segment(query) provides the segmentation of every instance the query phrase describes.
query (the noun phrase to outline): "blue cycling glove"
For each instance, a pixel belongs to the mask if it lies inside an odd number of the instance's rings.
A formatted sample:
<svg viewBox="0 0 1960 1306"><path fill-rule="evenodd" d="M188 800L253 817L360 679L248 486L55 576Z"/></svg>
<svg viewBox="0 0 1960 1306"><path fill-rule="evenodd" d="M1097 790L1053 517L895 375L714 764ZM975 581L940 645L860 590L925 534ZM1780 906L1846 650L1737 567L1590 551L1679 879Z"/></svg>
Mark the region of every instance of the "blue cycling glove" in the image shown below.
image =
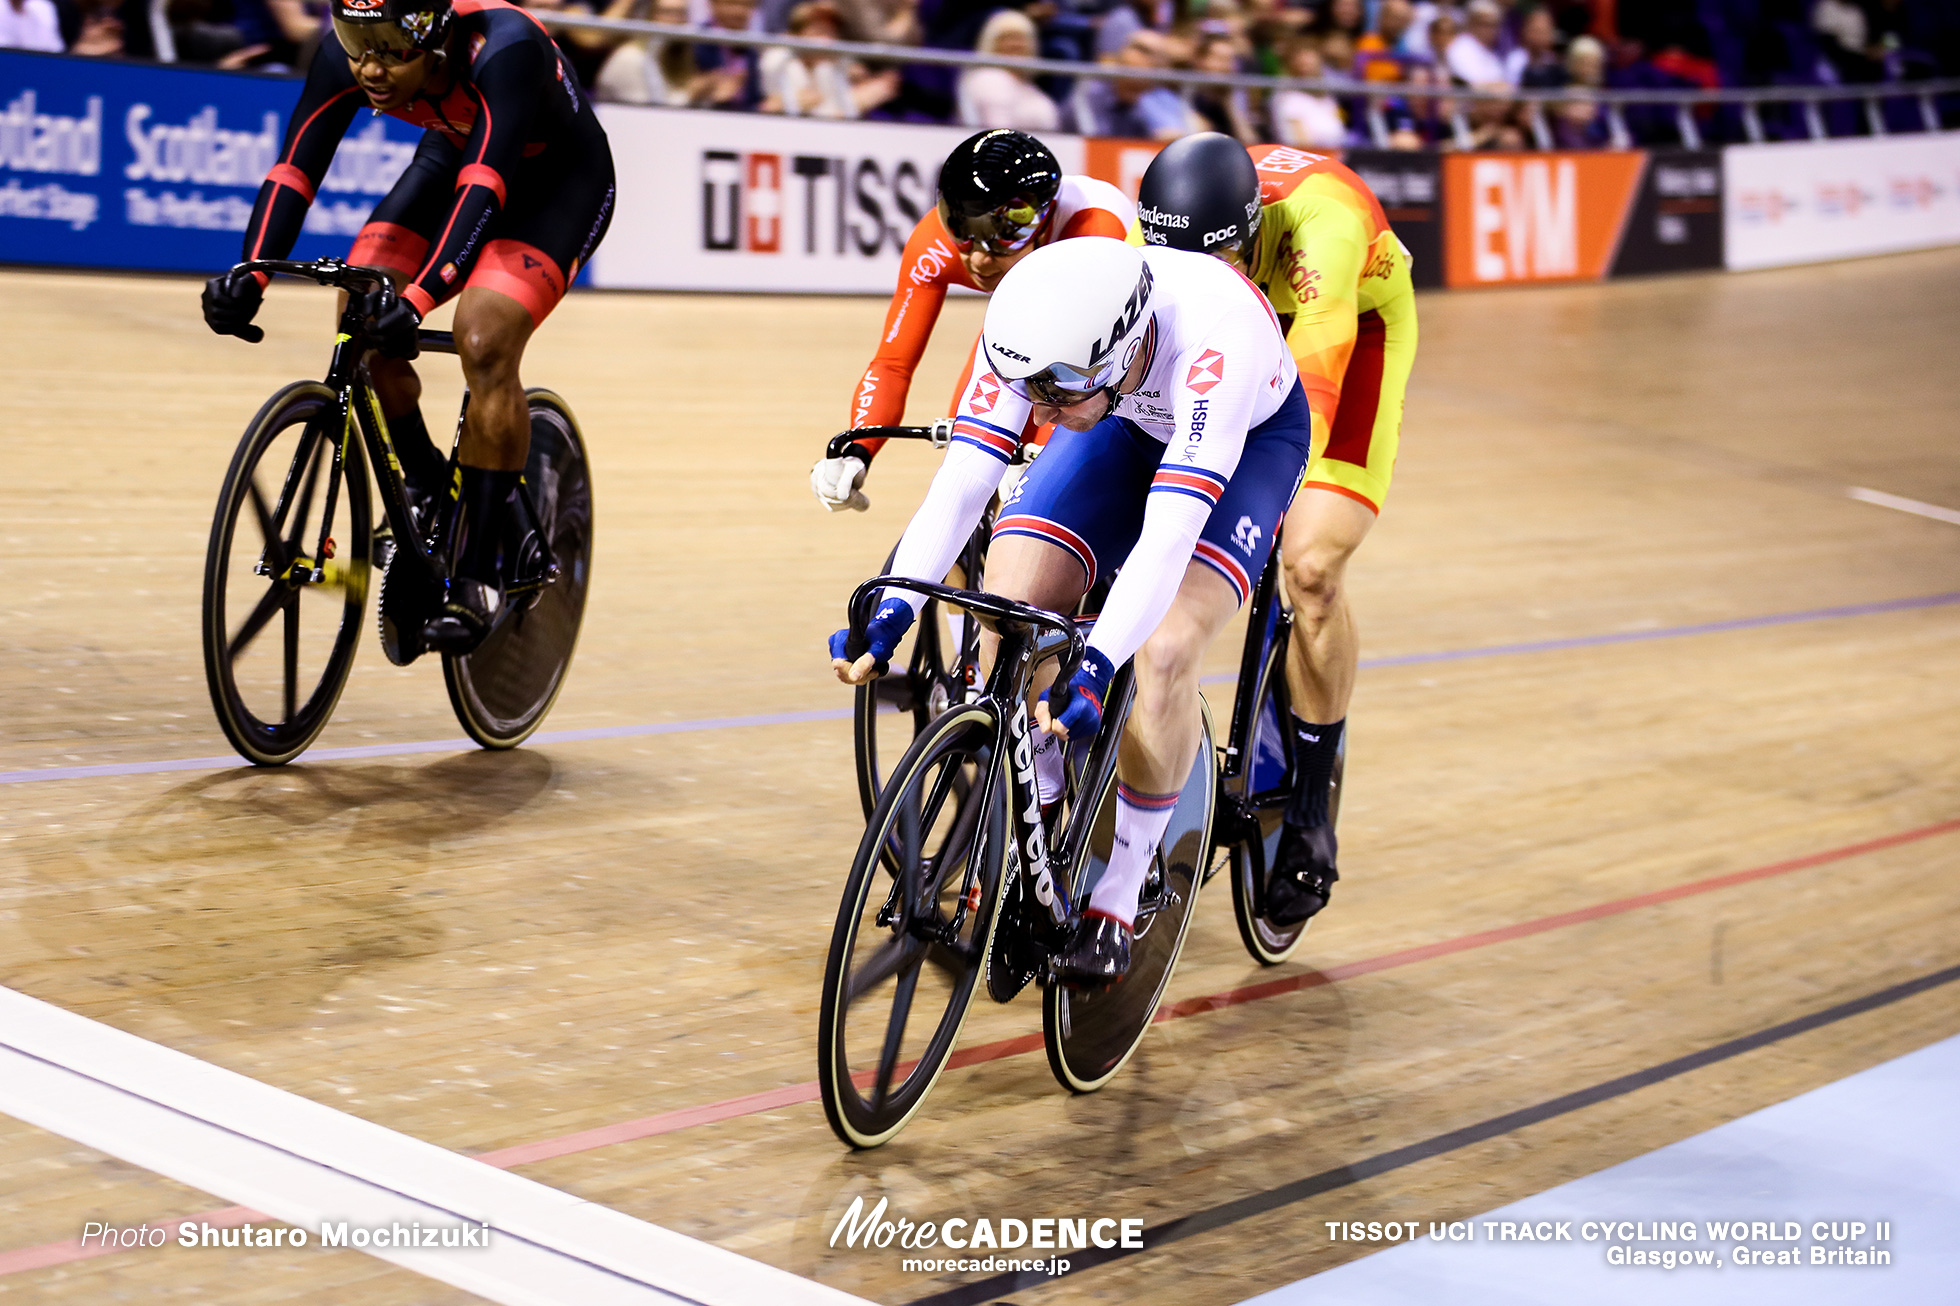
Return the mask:
<svg viewBox="0 0 1960 1306"><path fill-rule="evenodd" d="M1071 741L1085 741L1093 738L1099 730L1108 689L1114 674L1114 666L1104 654L1093 648L1086 648L1081 664L1056 699L1051 699L1049 690L1042 691L1041 701L1049 703L1051 719L1060 724ZM1056 703L1062 704L1058 713Z"/></svg>
<svg viewBox="0 0 1960 1306"><path fill-rule="evenodd" d="M867 624L862 641L854 640L849 627L837 631L830 638L829 645L832 658L853 662L867 651L874 655L875 674L883 676L889 668L890 658L916 618L911 606L904 598L889 597L883 600Z"/></svg>

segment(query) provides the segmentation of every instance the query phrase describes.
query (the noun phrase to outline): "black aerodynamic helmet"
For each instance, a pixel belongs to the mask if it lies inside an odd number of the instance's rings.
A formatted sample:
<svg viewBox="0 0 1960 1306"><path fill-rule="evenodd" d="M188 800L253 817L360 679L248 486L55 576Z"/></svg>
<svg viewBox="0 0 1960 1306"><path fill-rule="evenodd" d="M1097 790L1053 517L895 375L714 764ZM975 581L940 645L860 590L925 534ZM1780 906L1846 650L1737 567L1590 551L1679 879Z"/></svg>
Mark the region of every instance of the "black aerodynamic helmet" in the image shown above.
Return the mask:
<svg viewBox="0 0 1960 1306"><path fill-rule="evenodd" d="M442 45L453 17L452 0L331 0L329 7L335 33L349 58L359 61L373 53L385 62L400 62Z"/></svg>
<svg viewBox="0 0 1960 1306"><path fill-rule="evenodd" d="M980 132L954 147L941 168L938 184L938 215L963 252L977 242L994 253L1007 253L1024 247L1037 236L1054 209L1062 177L1060 165L1051 151L1034 136L1008 128Z"/></svg>
<svg viewBox="0 0 1960 1306"><path fill-rule="evenodd" d="M1178 138L1157 154L1142 178L1138 198L1138 216L1145 243L1212 254L1235 248L1249 262L1259 231L1262 213L1258 172L1246 148L1233 137L1212 131Z"/></svg>

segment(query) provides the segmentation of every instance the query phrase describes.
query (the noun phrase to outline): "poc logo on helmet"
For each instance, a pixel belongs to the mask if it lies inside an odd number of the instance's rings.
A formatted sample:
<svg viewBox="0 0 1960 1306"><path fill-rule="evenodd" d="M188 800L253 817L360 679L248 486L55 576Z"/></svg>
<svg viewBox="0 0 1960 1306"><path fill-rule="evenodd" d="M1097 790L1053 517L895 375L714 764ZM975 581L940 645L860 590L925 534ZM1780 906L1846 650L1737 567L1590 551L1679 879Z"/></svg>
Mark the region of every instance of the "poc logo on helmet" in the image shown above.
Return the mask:
<svg viewBox="0 0 1960 1306"><path fill-rule="evenodd" d="M1232 238L1236 236L1239 230L1238 224L1232 224L1225 228L1206 233L1203 239L1203 245L1207 250L1213 245Z"/></svg>

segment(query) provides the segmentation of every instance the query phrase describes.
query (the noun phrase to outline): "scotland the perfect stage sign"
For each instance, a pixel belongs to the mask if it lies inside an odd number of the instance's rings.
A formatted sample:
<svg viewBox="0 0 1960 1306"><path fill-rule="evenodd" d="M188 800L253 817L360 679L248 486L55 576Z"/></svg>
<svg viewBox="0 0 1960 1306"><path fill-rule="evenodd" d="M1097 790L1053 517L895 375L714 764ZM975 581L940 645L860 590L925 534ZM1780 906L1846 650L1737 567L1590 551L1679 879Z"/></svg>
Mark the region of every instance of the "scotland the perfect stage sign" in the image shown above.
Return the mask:
<svg viewBox="0 0 1960 1306"><path fill-rule="evenodd" d="M278 155L288 113L298 97L300 80L0 50L0 262L208 273L235 263L257 189ZM295 257L343 256L374 204L406 167L421 133L399 121L365 114L356 118L310 211Z"/></svg>

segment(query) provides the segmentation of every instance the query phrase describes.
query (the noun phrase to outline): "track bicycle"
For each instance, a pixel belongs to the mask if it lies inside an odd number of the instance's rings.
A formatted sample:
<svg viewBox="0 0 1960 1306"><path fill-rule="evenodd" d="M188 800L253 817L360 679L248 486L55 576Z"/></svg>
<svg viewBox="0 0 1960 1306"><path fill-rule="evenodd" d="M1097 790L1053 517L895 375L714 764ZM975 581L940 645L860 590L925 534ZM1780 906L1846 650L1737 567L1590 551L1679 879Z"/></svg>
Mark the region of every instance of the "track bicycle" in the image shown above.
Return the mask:
<svg viewBox="0 0 1960 1306"><path fill-rule="evenodd" d="M201 623L207 683L219 723L237 752L256 765L283 765L310 747L332 714L350 673L373 571L380 570L380 637L389 661L404 666L424 653L421 631L440 608L458 547L455 448L469 404L466 392L450 455L448 499L417 514L367 369L369 320L388 309L396 292L386 270L325 260L253 260L232 270L299 277L347 291L325 380L292 382L272 395L248 424L222 484L207 549ZM531 453L505 516L500 552L506 602L492 631L470 653L442 653L444 681L456 716L469 736L486 749L513 748L536 729L560 691L576 643L589 583L593 524L590 471L582 436L566 402L548 389L528 389ZM452 332L420 330L423 352L456 353ZM384 524L372 522L368 467L380 491ZM239 335L252 343L263 338L263 328L248 325Z"/></svg>
<svg viewBox="0 0 1960 1306"><path fill-rule="evenodd" d="M827 1118L838 1137L855 1148L874 1147L896 1135L918 1110L948 1062L982 975L994 1000L1008 1002L1031 980L1042 980L1044 1040L1052 1073L1073 1092L1091 1092L1109 1082L1139 1045L1175 968L1211 849L1217 773L1207 712L1199 750L1141 894L1129 971L1115 984L1089 990L1047 981L1046 960L1066 942L1108 860L1114 833L1117 747L1133 698L1132 668L1126 663L1113 679L1100 732L1086 749L1071 747L1067 802L1045 822L1035 779L1027 697L1037 665L1053 658L1065 683L1086 646L1074 619L984 593L883 575L860 585L850 601L850 628L858 641L881 593L903 588L959 609L1000 636L993 668L980 692L940 713L915 737L879 794L847 879L827 959L819 1022L819 1084Z"/></svg>

